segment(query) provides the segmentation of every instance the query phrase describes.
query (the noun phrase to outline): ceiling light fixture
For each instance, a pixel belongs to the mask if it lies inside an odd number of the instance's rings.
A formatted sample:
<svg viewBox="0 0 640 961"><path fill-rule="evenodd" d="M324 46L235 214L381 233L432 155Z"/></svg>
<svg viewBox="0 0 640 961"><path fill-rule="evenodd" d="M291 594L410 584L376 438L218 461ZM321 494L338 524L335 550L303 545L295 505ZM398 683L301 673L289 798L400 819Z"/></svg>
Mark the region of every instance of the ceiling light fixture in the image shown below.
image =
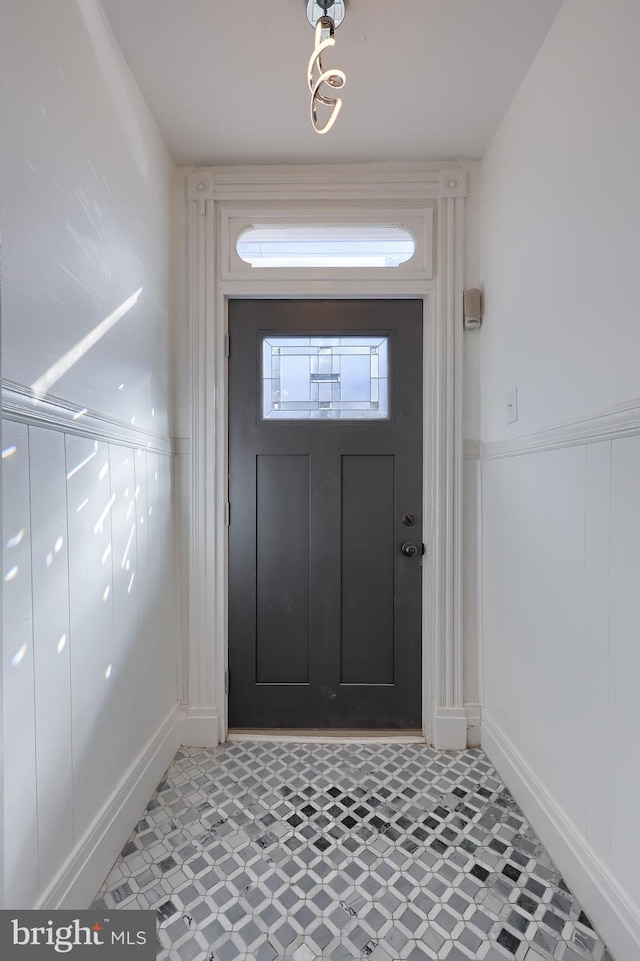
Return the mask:
<svg viewBox="0 0 640 961"><path fill-rule="evenodd" d="M310 58L308 68L308 81L311 94L310 111L311 122L315 131L320 134L325 134L332 128L342 107L342 98L330 95L332 92L343 88L346 82L346 77L344 71L334 68L324 69L321 58L324 51L335 45L335 29L341 24L344 17L347 0L305 0L308 21L315 29L315 48Z"/></svg>

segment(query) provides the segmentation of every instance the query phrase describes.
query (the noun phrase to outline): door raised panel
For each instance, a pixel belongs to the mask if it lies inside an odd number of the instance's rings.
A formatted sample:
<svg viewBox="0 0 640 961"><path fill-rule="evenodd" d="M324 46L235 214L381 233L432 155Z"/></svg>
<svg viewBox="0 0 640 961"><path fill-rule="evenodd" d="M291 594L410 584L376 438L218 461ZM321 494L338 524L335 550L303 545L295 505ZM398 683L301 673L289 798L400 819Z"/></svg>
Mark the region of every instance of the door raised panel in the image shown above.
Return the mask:
<svg viewBox="0 0 640 961"><path fill-rule="evenodd" d="M308 684L309 679L309 574L310 518L309 513L310 457L302 455L262 455L257 458L256 535L257 546L256 591L256 683Z"/></svg>
<svg viewBox="0 0 640 961"><path fill-rule="evenodd" d="M346 684L393 684L394 676L394 459L394 455L342 455L341 568L341 683Z"/></svg>

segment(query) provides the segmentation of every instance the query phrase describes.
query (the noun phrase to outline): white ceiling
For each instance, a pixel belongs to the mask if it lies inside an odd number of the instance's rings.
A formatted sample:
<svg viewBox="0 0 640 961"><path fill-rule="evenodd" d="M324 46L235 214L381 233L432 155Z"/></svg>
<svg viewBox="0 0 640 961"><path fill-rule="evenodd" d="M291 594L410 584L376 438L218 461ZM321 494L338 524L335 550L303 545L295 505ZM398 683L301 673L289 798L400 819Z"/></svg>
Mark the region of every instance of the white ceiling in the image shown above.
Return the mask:
<svg viewBox="0 0 640 961"><path fill-rule="evenodd" d="M120 46L176 161L181 164L404 161L481 158L559 9L563 0L350 0L343 24L336 31L336 47L324 57L326 66L341 67L347 74L343 109L332 131L320 137L310 127L306 70L315 35L306 18L306 0L101 0Z"/></svg>

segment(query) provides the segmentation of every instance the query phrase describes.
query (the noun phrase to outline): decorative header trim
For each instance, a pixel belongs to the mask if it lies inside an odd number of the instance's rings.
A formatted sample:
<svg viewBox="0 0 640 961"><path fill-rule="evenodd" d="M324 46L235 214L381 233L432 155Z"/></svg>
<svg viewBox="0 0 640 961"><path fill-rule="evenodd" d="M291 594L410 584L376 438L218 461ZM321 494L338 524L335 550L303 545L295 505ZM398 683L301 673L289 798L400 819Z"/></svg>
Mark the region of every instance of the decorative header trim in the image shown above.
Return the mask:
<svg viewBox="0 0 640 961"><path fill-rule="evenodd" d="M376 164L282 165L213 167L192 168L187 170L187 199L191 201L220 200L249 200L254 203L268 197L270 201L326 201L328 196L337 201L346 197L350 199L372 200L376 203L405 200L413 204L441 198L462 198L466 196L468 173L475 163L462 163L444 168L437 164Z"/></svg>
<svg viewBox="0 0 640 961"><path fill-rule="evenodd" d="M203 168L203 170L188 174L187 185L187 200L214 200L214 173Z"/></svg>
<svg viewBox="0 0 640 961"><path fill-rule="evenodd" d="M439 178L440 196L444 198L465 198L467 194L467 174L464 168L455 167L440 170Z"/></svg>

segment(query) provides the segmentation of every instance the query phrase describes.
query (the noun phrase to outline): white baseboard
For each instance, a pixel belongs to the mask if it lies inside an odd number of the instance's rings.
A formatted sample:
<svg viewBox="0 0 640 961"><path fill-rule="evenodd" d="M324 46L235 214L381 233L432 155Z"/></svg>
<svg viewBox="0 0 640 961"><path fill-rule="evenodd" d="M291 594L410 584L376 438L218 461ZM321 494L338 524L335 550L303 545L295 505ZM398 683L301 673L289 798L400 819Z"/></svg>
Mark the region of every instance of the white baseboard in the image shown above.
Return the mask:
<svg viewBox="0 0 640 961"><path fill-rule="evenodd" d="M464 750L467 746L467 718L464 708L454 708L438 707L435 712L433 724L433 746L438 750Z"/></svg>
<svg viewBox="0 0 640 961"><path fill-rule="evenodd" d="M481 727L482 709L479 702L465 702L464 706L466 718L467 734L467 747L479 747L481 744Z"/></svg>
<svg viewBox="0 0 640 961"><path fill-rule="evenodd" d="M617 961L632 961L640 957L640 910L632 902L603 862L592 850L587 840L539 780L513 744L484 710L482 720L482 746L549 852L569 886L579 900Z"/></svg>
<svg viewBox="0 0 640 961"><path fill-rule="evenodd" d="M218 708L192 708L185 706L180 723L180 744L189 747L216 747L220 742L220 714Z"/></svg>
<svg viewBox="0 0 640 961"><path fill-rule="evenodd" d="M85 909L91 904L162 777L180 747L180 709L177 704L136 760L84 835L80 840L58 874L33 907L41 909Z"/></svg>

